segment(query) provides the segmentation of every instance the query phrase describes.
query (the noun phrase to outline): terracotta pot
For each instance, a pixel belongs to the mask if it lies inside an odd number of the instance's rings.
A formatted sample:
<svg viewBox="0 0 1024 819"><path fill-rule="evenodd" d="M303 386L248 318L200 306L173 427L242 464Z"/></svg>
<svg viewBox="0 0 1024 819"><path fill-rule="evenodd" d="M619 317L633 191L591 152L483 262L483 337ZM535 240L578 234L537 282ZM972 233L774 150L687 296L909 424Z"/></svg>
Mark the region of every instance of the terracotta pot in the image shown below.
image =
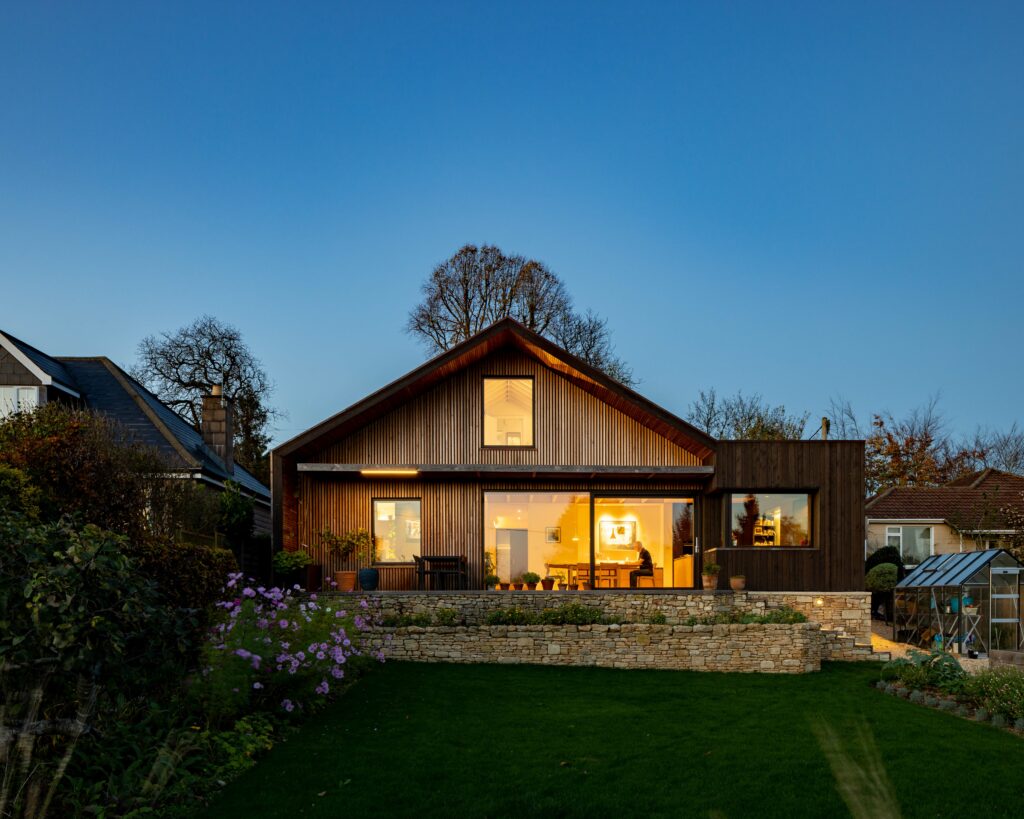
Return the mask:
<svg viewBox="0 0 1024 819"><path fill-rule="evenodd" d="M351 592L355 590L357 574L355 571L336 571L334 574L334 581L337 587L336 591L343 592Z"/></svg>
<svg viewBox="0 0 1024 819"><path fill-rule="evenodd" d="M576 584L571 584L566 581L560 582L560 590L567 591L576 589Z"/></svg>
<svg viewBox="0 0 1024 819"><path fill-rule="evenodd" d="M499 585L501 590L509 590L510 588L510 583L506 582L500 582Z"/></svg>
<svg viewBox="0 0 1024 819"><path fill-rule="evenodd" d="M733 591L743 591L745 588L745 577L730 577L730 586Z"/></svg>
<svg viewBox="0 0 1024 819"><path fill-rule="evenodd" d="M524 586L525 585L521 582L517 582L519 583L513 583L512 585L515 590L522 590Z"/></svg>
<svg viewBox="0 0 1024 819"><path fill-rule="evenodd" d="M702 575L702 585L705 590L713 590L718 588L718 575Z"/></svg>
<svg viewBox="0 0 1024 819"><path fill-rule="evenodd" d="M545 578L541 580L542 589L546 590L552 590L554 586L554 578Z"/></svg>
<svg viewBox="0 0 1024 819"><path fill-rule="evenodd" d="M581 584L581 588L584 590L591 590L592 588L592 583L588 581Z"/></svg>

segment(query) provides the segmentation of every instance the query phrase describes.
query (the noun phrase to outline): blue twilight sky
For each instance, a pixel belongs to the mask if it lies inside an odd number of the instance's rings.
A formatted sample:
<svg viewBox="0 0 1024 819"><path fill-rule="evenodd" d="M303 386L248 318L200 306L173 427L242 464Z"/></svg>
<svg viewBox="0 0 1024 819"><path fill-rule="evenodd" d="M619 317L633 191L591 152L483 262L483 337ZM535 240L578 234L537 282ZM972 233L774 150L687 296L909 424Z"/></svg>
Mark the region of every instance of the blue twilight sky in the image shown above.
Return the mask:
<svg viewBox="0 0 1024 819"><path fill-rule="evenodd" d="M937 392L955 430L1022 420L1021 313L1024 302L1024 3L815 3L300 3L7 2L0 6L0 327L54 354L105 354L127 366L144 334L179 327L205 311L239 326L277 384L276 404L288 413L275 435L279 442L420 364L425 353L401 328L429 269L466 242L489 243L542 260L565 279L578 304L609 316L618 348L642 381L639 390L680 415L701 387L748 391L819 416L832 395L847 395L863 415L885 407L899 414Z"/></svg>

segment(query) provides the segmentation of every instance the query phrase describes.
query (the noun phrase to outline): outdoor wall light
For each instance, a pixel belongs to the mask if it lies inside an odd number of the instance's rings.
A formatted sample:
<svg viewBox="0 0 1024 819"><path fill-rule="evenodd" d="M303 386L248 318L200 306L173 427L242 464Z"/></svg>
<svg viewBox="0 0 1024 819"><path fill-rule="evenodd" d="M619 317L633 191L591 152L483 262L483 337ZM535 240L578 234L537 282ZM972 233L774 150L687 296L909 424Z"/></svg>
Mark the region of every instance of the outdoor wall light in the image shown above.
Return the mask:
<svg viewBox="0 0 1024 819"><path fill-rule="evenodd" d="M821 597L819 597L814 600L814 605L818 607L820 607L824 606L824 599Z"/></svg>
<svg viewBox="0 0 1024 819"><path fill-rule="evenodd" d="M371 477L383 476L400 477L406 477L418 475L418 469L364 469L359 471L361 475Z"/></svg>

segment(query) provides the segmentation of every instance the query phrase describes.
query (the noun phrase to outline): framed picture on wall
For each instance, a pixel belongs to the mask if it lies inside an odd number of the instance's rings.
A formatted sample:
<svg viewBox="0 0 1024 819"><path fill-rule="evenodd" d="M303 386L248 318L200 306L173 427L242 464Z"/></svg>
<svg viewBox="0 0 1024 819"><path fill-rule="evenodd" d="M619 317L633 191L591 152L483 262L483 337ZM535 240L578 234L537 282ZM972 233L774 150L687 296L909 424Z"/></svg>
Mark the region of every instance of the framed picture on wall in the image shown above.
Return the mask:
<svg viewBox="0 0 1024 819"><path fill-rule="evenodd" d="M631 547L636 538L636 521L612 521L600 521L600 545L605 548L622 549Z"/></svg>
<svg viewBox="0 0 1024 819"><path fill-rule="evenodd" d="M545 527L545 542L548 543L557 544L561 543L561 527Z"/></svg>
<svg viewBox="0 0 1024 819"><path fill-rule="evenodd" d="M420 539L421 524L420 520L405 520L406 530L406 535L407 539Z"/></svg>

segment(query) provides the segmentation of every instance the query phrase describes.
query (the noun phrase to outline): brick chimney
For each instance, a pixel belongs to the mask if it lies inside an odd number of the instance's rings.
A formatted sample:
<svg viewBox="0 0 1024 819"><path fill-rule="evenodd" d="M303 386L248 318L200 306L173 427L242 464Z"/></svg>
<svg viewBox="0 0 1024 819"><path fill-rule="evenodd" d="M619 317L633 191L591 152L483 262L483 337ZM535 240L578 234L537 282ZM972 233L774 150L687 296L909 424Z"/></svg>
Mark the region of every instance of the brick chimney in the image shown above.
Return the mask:
<svg viewBox="0 0 1024 819"><path fill-rule="evenodd" d="M223 460L228 473L232 475L234 470L233 451L233 410L232 403L222 395L222 386L216 385L211 388L211 393L203 397L201 425L204 442Z"/></svg>

